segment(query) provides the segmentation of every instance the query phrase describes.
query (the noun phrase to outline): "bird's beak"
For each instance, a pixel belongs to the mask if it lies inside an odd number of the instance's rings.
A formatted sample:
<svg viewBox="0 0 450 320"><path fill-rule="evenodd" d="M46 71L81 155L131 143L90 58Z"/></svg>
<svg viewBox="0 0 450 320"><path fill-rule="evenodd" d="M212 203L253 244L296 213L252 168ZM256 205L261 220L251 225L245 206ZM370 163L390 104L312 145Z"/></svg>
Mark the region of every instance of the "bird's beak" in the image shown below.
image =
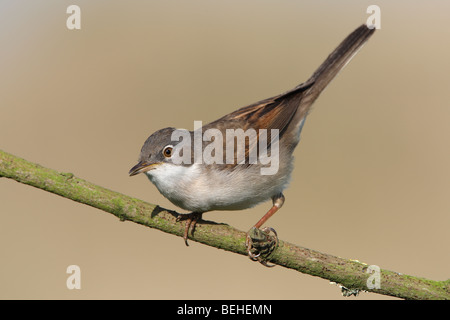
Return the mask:
<svg viewBox="0 0 450 320"><path fill-rule="evenodd" d="M129 170L129 176L133 176L143 172L146 172L155 168L159 163L150 163L145 161L141 161Z"/></svg>

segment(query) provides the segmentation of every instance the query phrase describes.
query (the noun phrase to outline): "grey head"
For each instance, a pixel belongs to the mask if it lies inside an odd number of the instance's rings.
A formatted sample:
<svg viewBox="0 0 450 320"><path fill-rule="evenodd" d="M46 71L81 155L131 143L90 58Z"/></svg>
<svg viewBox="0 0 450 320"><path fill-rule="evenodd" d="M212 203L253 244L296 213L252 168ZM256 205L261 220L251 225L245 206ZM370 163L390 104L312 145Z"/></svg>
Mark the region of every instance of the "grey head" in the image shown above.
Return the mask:
<svg viewBox="0 0 450 320"><path fill-rule="evenodd" d="M172 162L172 156L174 152L174 149L179 142L175 141L172 141L172 133L176 130L180 130L170 127L157 131L148 137L141 149L138 163L134 167L130 169L129 174L131 176L151 170L162 164Z"/></svg>

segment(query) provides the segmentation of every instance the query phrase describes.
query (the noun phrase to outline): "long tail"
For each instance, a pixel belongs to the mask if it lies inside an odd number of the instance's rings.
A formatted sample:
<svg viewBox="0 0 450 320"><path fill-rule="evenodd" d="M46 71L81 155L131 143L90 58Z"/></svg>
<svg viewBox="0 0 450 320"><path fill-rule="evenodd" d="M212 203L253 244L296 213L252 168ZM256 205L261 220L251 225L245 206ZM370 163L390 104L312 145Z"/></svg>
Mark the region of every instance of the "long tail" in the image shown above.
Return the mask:
<svg viewBox="0 0 450 320"><path fill-rule="evenodd" d="M370 29L367 25L361 25L343 40L340 44L328 57L314 73L307 82L298 86L290 91L302 90L302 97L300 101L300 105L297 111L296 118L301 119L306 116L311 106L321 93L333 79L350 61L363 46L375 31L375 28ZM310 88L301 90L306 86Z"/></svg>
<svg viewBox="0 0 450 320"><path fill-rule="evenodd" d="M227 123L228 128L240 128L246 130L251 127L256 130L263 129L279 129L280 135L290 132L297 136L300 132L305 118L309 111L311 106L325 88L335 76L339 73L371 36L375 30L362 25L345 38L343 42L331 53L325 61L314 73L309 80L286 92L276 96L269 98L260 101L239 109L203 127L204 128L215 127L219 122L223 128L223 123Z"/></svg>

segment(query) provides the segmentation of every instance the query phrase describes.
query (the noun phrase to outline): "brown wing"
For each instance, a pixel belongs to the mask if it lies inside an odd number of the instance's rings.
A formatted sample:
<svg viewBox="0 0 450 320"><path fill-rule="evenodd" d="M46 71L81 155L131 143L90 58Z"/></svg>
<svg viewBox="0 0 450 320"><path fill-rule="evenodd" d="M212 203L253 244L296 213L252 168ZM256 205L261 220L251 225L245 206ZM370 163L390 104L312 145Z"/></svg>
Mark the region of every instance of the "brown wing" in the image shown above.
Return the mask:
<svg viewBox="0 0 450 320"><path fill-rule="evenodd" d="M212 128L219 129L222 133L224 140L224 150L226 150L227 143L233 143L234 147L233 166L239 163L240 158L238 152L238 142L237 138L229 137L226 131L228 129L241 129L245 132L250 129L256 130L256 140L249 137L245 137L245 145L244 154L245 164L250 164L252 151L259 155L259 151L258 147L261 142L270 150L272 141L271 129L279 129L278 134L280 138L297 111L301 98L301 94L312 86L314 82L309 82L299 86L287 93L266 99L242 108L223 117L203 127L203 131ZM267 135L261 135L262 129L266 129ZM225 151L224 157L227 156Z"/></svg>
<svg viewBox="0 0 450 320"><path fill-rule="evenodd" d="M278 129L281 133L291 121L298 108L303 92L310 88L314 83L313 81L309 81L298 86L294 89L285 93L260 101L239 109L209 124L213 126L219 123L228 123L232 128L235 127L245 129L252 128L258 131L261 129Z"/></svg>
<svg viewBox="0 0 450 320"><path fill-rule="evenodd" d="M369 29L366 25L362 25L345 38L341 43L328 57L314 73L308 81L299 85L291 90L274 97L269 98L239 109L205 126L204 130L211 128L218 128L224 135L226 129L235 129L239 128L245 131L251 128L255 129L258 133L258 140L260 129L267 129L269 134L271 129L278 129L280 138L287 132L292 133L297 131L300 125L310 110L312 104L331 81L348 63L370 37L374 33L375 29ZM246 157L250 149L257 146L257 143L251 144L246 144ZM271 138L267 137L270 145Z"/></svg>

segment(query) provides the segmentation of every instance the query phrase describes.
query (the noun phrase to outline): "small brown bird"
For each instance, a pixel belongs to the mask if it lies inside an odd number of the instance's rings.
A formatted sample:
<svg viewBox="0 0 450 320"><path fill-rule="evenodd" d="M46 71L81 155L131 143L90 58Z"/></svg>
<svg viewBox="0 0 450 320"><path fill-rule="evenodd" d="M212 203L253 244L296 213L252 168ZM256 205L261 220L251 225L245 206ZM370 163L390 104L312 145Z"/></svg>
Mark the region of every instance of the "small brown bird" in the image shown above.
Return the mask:
<svg viewBox="0 0 450 320"><path fill-rule="evenodd" d="M169 128L162 129L152 134L145 142L141 150L139 161L129 172L130 177L143 172L164 196L177 206L193 212L185 215L186 221L184 237L186 244L189 233L204 212L215 210L240 210L252 207L271 198L274 206L248 231L246 244L249 257L265 264L267 256L255 243L261 240L277 239L275 231L271 228L259 229L271 216L281 208L285 200L283 190L287 187L293 168L293 152L300 140L300 134L305 120L313 103L329 83L348 63L376 30L363 24L350 34L329 56L307 81L284 93L258 102L242 108L206 125L191 131Z"/></svg>

